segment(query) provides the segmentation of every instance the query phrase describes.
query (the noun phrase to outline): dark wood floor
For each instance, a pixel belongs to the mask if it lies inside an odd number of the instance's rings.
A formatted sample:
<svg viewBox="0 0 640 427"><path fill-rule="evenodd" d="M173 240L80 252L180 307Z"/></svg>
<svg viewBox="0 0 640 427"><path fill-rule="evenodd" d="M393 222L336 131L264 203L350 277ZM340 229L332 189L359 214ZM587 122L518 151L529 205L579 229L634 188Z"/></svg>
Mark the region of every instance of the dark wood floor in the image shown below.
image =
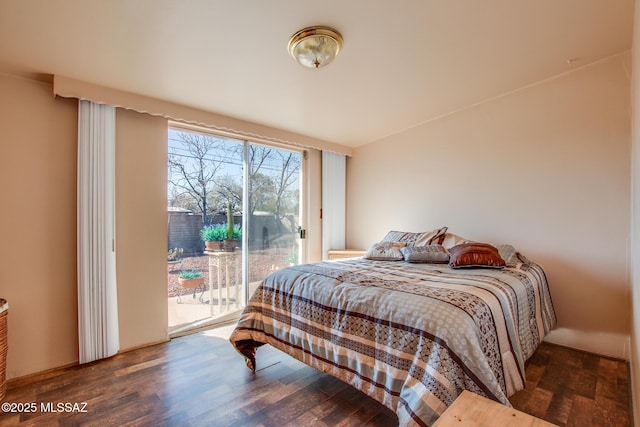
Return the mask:
<svg viewBox="0 0 640 427"><path fill-rule="evenodd" d="M528 362L526 370L527 382L526 388L512 396L510 400L515 408L561 426L633 426L631 404L629 364L623 361L606 358L564 347L543 343Z"/></svg>
<svg viewBox="0 0 640 427"><path fill-rule="evenodd" d="M340 381L306 366L266 345L258 351L259 372L254 377L225 338L209 331L174 339L170 342L126 353L87 366L62 369L35 377L11 382L4 400L22 413L0 413L0 425L200 426L397 426L397 418L390 410ZM630 426L629 371L626 363L544 343L529 362L527 369L528 384L526 389L513 396L512 401L516 408L563 426ZM23 412L33 406L17 405L35 403L35 412ZM62 412L46 412L50 409L62 409ZM57 403L70 403L58 408Z"/></svg>

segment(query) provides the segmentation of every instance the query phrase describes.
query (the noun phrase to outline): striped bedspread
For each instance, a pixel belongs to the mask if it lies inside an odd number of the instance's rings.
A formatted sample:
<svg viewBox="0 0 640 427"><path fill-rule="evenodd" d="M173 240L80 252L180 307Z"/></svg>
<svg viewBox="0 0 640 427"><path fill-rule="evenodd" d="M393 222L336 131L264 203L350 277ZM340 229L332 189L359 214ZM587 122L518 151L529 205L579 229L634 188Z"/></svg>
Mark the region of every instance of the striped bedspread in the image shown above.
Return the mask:
<svg viewBox="0 0 640 427"><path fill-rule="evenodd" d="M246 357L250 368L255 369L256 347L267 343L311 366L345 381L393 410L398 416L400 426L430 426L463 390L469 390L509 406L508 396L524 388L525 376L524 361L530 357L547 332L555 326L556 319L545 275L540 266L527 260L513 267L500 270L488 269L452 270L446 265L348 259L293 266L276 272L265 279L253 295L230 339L238 351Z"/></svg>

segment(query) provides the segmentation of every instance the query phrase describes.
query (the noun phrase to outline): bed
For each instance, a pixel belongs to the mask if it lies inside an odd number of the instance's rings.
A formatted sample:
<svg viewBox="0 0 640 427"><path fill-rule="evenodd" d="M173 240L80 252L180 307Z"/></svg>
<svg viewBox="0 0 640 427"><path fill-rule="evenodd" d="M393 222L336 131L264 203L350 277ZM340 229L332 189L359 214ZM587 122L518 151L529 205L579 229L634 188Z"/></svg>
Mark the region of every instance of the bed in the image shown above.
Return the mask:
<svg viewBox="0 0 640 427"><path fill-rule="evenodd" d="M510 406L508 396L525 387L525 362L533 353L547 332L555 326L556 319L544 270L509 246L500 255L508 259L501 266L475 265L470 268L451 268L452 263L409 262L378 257L344 259L293 266L275 272L263 280L251 298L230 338L233 345L245 358L250 369L255 370L257 348L266 343L319 370L339 378L385 405L397 414L400 426L429 426L465 389ZM415 246L396 241L385 244L395 249Z"/></svg>

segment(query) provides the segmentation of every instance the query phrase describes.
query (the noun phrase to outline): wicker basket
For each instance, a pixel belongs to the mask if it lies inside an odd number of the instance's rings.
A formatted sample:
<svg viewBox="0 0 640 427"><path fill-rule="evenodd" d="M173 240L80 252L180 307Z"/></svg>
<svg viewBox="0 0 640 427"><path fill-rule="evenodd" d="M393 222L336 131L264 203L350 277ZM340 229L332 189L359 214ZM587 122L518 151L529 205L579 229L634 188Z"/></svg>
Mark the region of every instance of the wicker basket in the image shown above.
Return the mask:
<svg viewBox="0 0 640 427"><path fill-rule="evenodd" d="M7 326L8 310L9 306L6 300L0 298L0 401L3 400L6 394L6 362L8 349Z"/></svg>

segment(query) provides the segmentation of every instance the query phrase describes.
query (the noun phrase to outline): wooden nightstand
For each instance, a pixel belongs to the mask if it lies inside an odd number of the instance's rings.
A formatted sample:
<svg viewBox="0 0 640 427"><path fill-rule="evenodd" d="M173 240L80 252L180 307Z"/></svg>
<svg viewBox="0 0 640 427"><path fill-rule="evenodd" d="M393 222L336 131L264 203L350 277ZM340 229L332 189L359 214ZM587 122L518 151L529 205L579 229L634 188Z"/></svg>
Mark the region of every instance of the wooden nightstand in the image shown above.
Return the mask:
<svg viewBox="0 0 640 427"><path fill-rule="evenodd" d="M438 419L433 425L433 427L448 427L452 426L461 427L485 427L504 426L515 427L519 426L536 427L553 427L555 425L530 415L498 403L486 398L465 390L460 395L454 402Z"/></svg>
<svg viewBox="0 0 640 427"><path fill-rule="evenodd" d="M329 260L334 260L347 258L358 257L362 257L366 252L365 250L355 249L336 249L334 250L328 250L328 256Z"/></svg>

